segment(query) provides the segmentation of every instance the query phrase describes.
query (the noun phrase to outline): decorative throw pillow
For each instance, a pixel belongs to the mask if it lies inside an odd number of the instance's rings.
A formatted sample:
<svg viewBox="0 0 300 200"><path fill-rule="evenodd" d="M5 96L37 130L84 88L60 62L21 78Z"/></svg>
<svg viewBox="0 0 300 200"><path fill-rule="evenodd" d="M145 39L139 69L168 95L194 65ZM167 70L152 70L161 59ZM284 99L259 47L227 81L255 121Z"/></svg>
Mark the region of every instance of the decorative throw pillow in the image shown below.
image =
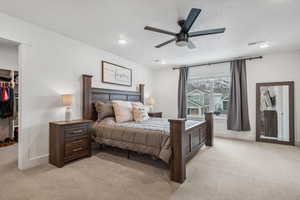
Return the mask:
<svg viewBox="0 0 300 200"><path fill-rule="evenodd" d="M100 101L96 101L95 103L95 107L98 114L98 121L100 121L107 117L113 117L115 116L112 104L107 104Z"/></svg>
<svg viewBox="0 0 300 200"><path fill-rule="evenodd" d="M149 116L147 112L146 111L145 106L141 103L132 103L133 107L133 115L134 121L144 121L149 120Z"/></svg>
<svg viewBox="0 0 300 200"><path fill-rule="evenodd" d="M132 105L131 102L123 101L118 101L114 100L116 101L112 101L112 103L115 115L116 121L116 122L120 122L133 121Z"/></svg>

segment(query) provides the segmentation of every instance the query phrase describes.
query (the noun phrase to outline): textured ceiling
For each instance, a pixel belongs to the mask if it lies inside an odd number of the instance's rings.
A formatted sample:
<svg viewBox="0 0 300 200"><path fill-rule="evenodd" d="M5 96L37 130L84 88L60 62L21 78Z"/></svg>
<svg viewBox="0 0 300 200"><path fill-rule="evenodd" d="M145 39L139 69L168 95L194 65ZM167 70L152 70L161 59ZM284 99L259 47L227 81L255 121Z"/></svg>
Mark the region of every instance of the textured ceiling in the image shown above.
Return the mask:
<svg viewBox="0 0 300 200"><path fill-rule="evenodd" d="M0 0L0 11L46 27L55 31L87 43L115 54L142 64L159 67L171 65L176 65L200 63L228 58L253 55L262 55L278 51L282 51L300 49L300 28L299 24L300 14L299 10L300 6L300 0L162 0L87 0L83 1L65 0L28 0L24 1L14 0ZM178 31L177 19L186 17L192 7L201 8L202 12L191 31L200 30L210 28L227 27L225 34L200 37L191 39L196 44L197 49L192 50L176 47L174 43L157 50L154 46L171 38L166 35L144 31L143 26L148 25L173 31ZM257 47L250 47L246 44L257 41L269 41L272 47L264 50ZM121 38L127 40L129 44L119 45L117 41ZM167 65L156 64L155 59L165 60Z"/></svg>

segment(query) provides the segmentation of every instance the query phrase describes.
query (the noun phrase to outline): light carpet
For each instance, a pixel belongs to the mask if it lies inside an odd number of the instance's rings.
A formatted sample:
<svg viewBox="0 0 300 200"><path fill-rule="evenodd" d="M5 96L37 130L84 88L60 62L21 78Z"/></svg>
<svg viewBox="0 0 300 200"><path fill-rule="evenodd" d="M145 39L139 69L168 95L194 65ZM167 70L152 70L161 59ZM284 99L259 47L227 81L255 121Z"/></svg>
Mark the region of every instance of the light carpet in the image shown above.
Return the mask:
<svg viewBox="0 0 300 200"><path fill-rule="evenodd" d="M216 139L214 147L202 150L187 166L187 181L181 185L169 181L168 171L162 162L152 160L148 157L135 154L128 160L124 152L109 148L102 152L96 151L92 157L76 161L67 165L63 168L56 168L50 164L23 171L17 169L17 145L0 149L0 200L121 200L148 200L160 199L165 200L170 199L187 200L191 199L206 200L300 200L300 148L273 144L247 142L223 139Z"/></svg>

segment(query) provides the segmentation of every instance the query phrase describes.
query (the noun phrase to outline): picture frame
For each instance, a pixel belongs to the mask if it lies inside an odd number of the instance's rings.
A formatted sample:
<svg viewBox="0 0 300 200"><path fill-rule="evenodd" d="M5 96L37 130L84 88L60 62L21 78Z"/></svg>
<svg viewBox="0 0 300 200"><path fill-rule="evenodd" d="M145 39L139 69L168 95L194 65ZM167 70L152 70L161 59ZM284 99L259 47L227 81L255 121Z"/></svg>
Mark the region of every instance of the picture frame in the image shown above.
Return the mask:
<svg viewBox="0 0 300 200"><path fill-rule="evenodd" d="M132 86L132 69L115 64L110 62L104 61L102 61L102 82L104 83L118 85L130 87Z"/></svg>

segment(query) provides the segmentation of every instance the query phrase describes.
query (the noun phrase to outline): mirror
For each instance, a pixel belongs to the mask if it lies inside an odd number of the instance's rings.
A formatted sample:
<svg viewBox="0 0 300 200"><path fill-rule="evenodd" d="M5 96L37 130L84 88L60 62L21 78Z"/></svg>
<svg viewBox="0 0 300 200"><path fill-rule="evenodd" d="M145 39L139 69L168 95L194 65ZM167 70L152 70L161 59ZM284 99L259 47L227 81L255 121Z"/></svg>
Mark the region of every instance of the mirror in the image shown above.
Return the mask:
<svg viewBox="0 0 300 200"><path fill-rule="evenodd" d="M266 142L294 145L294 82L275 82L271 83L257 83L257 106L256 127L257 131L256 138L257 141Z"/></svg>

